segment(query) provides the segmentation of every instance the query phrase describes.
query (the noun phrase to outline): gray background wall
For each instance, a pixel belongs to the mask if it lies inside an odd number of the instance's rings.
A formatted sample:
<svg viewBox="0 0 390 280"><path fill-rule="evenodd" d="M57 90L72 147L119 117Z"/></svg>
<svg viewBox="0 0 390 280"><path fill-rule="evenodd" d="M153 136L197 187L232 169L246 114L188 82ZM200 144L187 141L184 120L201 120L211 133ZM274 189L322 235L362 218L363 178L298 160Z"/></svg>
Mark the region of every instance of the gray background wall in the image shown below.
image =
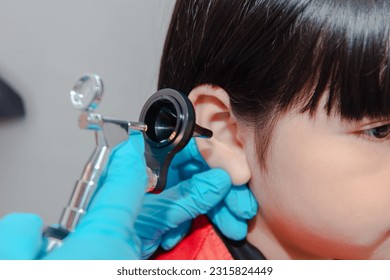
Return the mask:
<svg viewBox="0 0 390 280"><path fill-rule="evenodd" d="M57 222L63 207L67 203L75 182L79 177L83 167L94 147L93 132L79 130L77 123L79 112L72 107L69 97L69 92L79 75L85 72L95 72L103 78L105 86L105 95L98 110L105 115L131 120L137 120L141 108L146 99L156 90L158 67L165 35L174 0L71 0L63 1L41 0L30 1L26 0L0 0L0 76L5 80L23 97L27 112L25 119L6 123L0 123L0 216L10 212L34 212L40 214L47 224Z"/></svg>

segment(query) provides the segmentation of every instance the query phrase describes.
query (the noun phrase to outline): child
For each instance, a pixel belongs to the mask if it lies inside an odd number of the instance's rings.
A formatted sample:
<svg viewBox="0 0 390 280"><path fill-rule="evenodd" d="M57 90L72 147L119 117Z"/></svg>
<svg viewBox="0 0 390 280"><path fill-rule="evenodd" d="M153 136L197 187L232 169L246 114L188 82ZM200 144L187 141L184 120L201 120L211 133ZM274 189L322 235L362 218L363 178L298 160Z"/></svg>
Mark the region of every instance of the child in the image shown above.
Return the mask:
<svg viewBox="0 0 390 280"><path fill-rule="evenodd" d="M208 251L192 258L255 258L280 259L390 259L390 72L389 67L390 1L338 0L178 0L174 10L161 62L159 88L173 88L189 95L196 109L198 124L213 130L215 136L211 140L197 139L198 148L210 167L221 167L228 171L235 185L248 183L259 204L258 214L250 221L247 240L239 244L224 240L220 242L226 250L223 254L208 254L216 248L205 249L195 245L207 240L206 234L199 236L199 228L214 231L204 220L195 225L193 233L165 258L186 258L183 247Z"/></svg>

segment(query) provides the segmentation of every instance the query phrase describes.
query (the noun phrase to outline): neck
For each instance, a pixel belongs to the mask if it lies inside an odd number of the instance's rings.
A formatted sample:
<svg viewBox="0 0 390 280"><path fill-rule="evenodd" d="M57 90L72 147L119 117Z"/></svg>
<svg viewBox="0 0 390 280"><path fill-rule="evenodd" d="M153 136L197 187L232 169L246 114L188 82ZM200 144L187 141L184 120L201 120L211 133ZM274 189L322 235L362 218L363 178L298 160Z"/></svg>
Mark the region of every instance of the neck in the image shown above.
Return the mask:
<svg viewBox="0 0 390 280"><path fill-rule="evenodd" d="M250 243L262 252L267 259L281 260L294 259L316 259L316 257L311 255L305 254L296 249L289 245L284 243L276 237L269 225L261 215L259 212L256 217L249 222L248 227L248 232L247 239L249 243Z"/></svg>

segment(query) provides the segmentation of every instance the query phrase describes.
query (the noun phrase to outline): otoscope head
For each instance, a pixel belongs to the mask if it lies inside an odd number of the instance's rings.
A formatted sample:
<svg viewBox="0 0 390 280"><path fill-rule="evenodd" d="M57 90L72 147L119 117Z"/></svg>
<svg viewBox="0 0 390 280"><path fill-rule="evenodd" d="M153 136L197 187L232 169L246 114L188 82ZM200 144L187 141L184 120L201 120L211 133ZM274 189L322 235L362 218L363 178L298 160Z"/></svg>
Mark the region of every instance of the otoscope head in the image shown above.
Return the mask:
<svg viewBox="0 0 390 280"><path fill-rule="evenodd" d="M147 125L147 130L144 134L145 142L145 157L148 166L156 177L156 186L152 186L149 191L155 193L161 192L165 187L168 173L169 165L175 154L184 148L193 136L206 137L211 137L213 133L209 130L196 125L195 120L196 120L195 111L191 102L188 97L178 91L167 88L158 91L147 100L141 112L139 121Z"/></svg>

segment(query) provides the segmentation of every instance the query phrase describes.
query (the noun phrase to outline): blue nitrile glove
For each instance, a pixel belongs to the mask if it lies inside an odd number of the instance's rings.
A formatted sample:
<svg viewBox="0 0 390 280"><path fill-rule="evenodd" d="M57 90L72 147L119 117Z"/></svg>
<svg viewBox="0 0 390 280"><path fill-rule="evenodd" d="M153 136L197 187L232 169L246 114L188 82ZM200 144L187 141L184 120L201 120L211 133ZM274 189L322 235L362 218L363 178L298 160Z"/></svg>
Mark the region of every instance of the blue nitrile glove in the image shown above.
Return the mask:
<svg viewBox="0 0 390 280"><path fill-rule="evenodd" d="M142 241L142 258L148 258L160 245L167 250L173 247L188 233L192 219L201 214L207 213L211 219L227 237L237 240L245 238L247 231L246 219L252 218L257 213L257 204L252 194L246 186L232 186L229 175L221 169L210 169L198 151L194 138L186 147L176 155L170 166L167 187L161 194L147 194L142 210L135 224L137 233Z"/></svg>
<svg viewBox="0 0 390 280"><path fill-rule="evenodd" d="M100 183L101 188L96 195L87 213L81 220L75 231L65 238L61 247L55 249L44 257L40 254L45 250L42 238L42 221L38 216L31 214L10 214L0 220L0 259L35 259L39 256L44 259L140 259L140 241L134 231L134 223L143 202L147 182L146 167L143 153L144 147L142 134L130 135L130 140L114 149L107 166L108 168Z"/></svg>
<svg viewBox="0 0 390 280"><path fill-rule="evenodd" d="M43 222L41 218L35 214L25 213L11 213L0 219L0 259L4 260L27 259L31 260L36 258L41 250L43 242L42 241L42 232Z"/></svg>

